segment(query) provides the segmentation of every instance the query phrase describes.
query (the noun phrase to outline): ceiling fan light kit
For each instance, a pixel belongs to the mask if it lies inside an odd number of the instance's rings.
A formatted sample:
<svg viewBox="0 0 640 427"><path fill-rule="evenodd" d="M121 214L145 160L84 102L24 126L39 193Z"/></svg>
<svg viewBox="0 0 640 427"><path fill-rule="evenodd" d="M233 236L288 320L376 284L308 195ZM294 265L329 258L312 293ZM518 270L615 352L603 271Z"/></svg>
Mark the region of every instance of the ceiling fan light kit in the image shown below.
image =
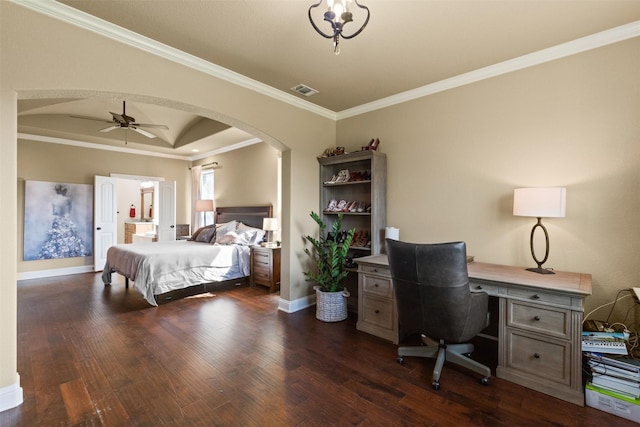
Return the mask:
<svg viewBox="0 0 640 427"><path fill-rule="evenodd" d="M361 33L369 22L370 14L368 7L362 5L356 0L327 0L327 10L323 16L325 21L329 23L334 33L328 34L319 29L312 17L312 9L319 7L324 0L310 6L308 12L308 16L312 26L318 33L324 37L333 39L334 52L337 56L340 52L339 42L341 37L344 39L351 39ZM346 24L353 21L353 15L349 8L353 2L358 8L366 10L366 18L360 28L352 34L348 35L343 34L343 30Z"/></svg>
<svg viewBox="0 0 640 427"><path fill-rule="evenodd" d="M123 110L121 114L110 112L112 116L112 121L83 116L72 115L71 117L76 118L100 121L111 124L111 126L98 130L101 132L109 132L116 129L121 128L125 130L130 129L148 138L156 138L156 135L141 128L154 128L168 130L168 126L163 125L140 123L136 122L135 118L127 115L126 112L126 101L123 101Z"/></svg>

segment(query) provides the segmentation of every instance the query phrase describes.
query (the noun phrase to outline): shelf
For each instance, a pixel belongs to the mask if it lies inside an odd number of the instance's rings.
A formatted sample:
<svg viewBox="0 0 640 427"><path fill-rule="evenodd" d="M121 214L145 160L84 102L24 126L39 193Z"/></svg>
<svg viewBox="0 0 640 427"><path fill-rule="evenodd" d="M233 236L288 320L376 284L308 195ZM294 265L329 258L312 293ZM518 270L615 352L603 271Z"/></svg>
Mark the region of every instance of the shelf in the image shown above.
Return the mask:
<svg viewBox="0 0 640 427"><path fill-rule="evenodd" d="M365 216L369 216L372 214L369 212L359 212L361 213L355 212L351 212L333 211L323 211L323 214L330 215L336 215L341 214L346 215Z"/></svg>
<svg viewBox="0 0 640 427"><path fill-rule="evenodd" d="M325 187L336 187L346 185L368 184L371 184L371 180L364 180L362 181L348 181L344 182L328 183L323 183L324 188Z"/></svg>

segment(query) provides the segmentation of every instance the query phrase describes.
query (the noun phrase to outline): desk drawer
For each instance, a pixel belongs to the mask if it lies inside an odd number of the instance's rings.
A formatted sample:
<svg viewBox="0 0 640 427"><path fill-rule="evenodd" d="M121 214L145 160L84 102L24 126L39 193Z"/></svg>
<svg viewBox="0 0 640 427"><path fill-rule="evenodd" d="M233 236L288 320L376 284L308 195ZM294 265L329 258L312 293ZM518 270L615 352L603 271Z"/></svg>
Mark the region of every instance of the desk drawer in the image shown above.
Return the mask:
<svg viewBox="0 0 640 427"><path fill-rule="evenodd" d="M378 296L386 298L393 298L393 289L391 279L368 275L362 275L363 285L363 292L369 294Z"/></svg>
<svg viewBox="0 0 640 427"><path fill-rule="evenodd" d="M360 267L359 272L367 274L374 274L381 275L389 277L391 277L390 269L389 267L381 266L367 265L361 264ZM357 263L357 258L356 261Z"/></svg>
<svg viewBox="0 0 640 427"><path fill-rule="evenodd" d="M510 288L506 291L508 296L532 301L542 303L559 304L557 305L572 306L572 301L571 296L567 295L563 295L527 288L522 288L518 289L514 288Z"/></svg>
<svg viewBox="0 0 640 427"><path fill-rule="evenodd" d="M550 339L546 337L539 337L533 334L526 334L514 329L508 329L507 334L507 366L513 369L534 377L537 381L544 379L567 386L571 383L570 370L571 343L562 341Z"/></svg>
<svg viewBox="0 0 640 427"><path fill-rule="evenodd" d="M570 318L570 310L557 309L511 300L509 299L507 311L507 326L520 328L526 330L565 339L569 338L571 329Z"/></svg>
<svg viewBox="0 0 640 427"><path fill-rule="evenodd" d="M497 296L504 292L501 286L494 285L481 282L470 279L469 286L471 291L483 291L492 296Z"/></svg>
<svg viewBox="0 0 640 427"><path fill-rule="evenodd" d="M395 313L394 310L394 301L386 299L377 298L373 296L362 296L362 307L363 311L362 316L362 321L363 321L377 327L393 330L394 326Z"/></svg>

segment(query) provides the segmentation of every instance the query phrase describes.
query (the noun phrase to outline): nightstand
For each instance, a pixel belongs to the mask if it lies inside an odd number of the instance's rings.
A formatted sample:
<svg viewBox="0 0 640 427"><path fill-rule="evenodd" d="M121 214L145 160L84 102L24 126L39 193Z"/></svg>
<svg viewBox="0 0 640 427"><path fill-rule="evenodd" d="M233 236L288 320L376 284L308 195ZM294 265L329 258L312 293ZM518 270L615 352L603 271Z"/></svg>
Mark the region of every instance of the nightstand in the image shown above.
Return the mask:
<svg viewBox="0 0 640 427"><path fill-rule="evenodd" d="M268 287L271 293L280 290L280 261L281 247L271 247L251 246L251 252L250 263L251 269L250 286L260 285Z"/></svg>

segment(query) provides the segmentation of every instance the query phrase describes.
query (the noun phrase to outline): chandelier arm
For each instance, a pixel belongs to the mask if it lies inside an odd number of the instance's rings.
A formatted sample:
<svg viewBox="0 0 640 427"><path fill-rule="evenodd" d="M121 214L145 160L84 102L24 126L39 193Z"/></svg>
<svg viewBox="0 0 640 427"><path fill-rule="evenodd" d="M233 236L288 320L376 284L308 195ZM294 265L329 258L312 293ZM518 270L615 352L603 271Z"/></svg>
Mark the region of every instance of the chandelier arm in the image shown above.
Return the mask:
<svg viewBox="0 0 640 427"><path fill-rule="evenodd" d="M313 20L311 13L311 10L314 8L319 7L323 0L311 6L310 7L308 11L308 17L311 24L316 31L318 33L322 36L329 39L334 37L335 34L327 34L318 28ZM357 5L357 0L356 3ZM334 30L335 32L335 27Z"/></svg>
<svg viewBox="0 0 640 427"><path fill-rule="evenodd" d="M345 36L341 31L340 36L345 39L350 39L355 37L361 33L369 22L370 15L370 11L368 7L363 5L359 4L357 0L355 0L355 3L359 8L364 9L367 11L367 16L365 21L358 31L354 33L351 35Z"/></svg>

